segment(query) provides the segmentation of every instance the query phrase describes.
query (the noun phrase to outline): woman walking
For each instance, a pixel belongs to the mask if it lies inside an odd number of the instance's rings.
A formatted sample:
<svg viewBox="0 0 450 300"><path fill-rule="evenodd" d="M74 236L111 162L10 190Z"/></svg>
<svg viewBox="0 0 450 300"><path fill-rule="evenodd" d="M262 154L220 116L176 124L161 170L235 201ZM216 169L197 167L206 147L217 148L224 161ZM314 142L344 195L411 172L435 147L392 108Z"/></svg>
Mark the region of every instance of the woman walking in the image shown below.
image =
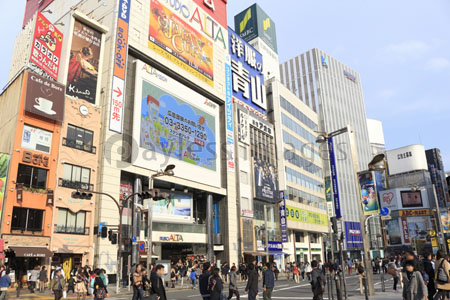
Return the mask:
<svg viewBox="0 0 450 300"><path fill-rule="evenodd" d="M437 292L433 299L436 300L441 299L447 297L448 299L448 294L450 290L450 264L447 259L448 257L443 250L439 250L436 257L437 261L435 263L435 275L436 281L435 281Z"/></svg>
<svg viewBox="0 0 450 300"><path fill-rule="evenodd" d="M94 280L92 280L91 287L93 288L94 292L94 300L101 300L107 297L109 297L106 286L105 286L103 281L100 276L101 272L101 270L100 269L96 269L94 272L95 276Z"/></svg>
<svg viewBox="0 0 450 300"><path fill-rule="evenodd" d="M421 274L417 269L414 261L406 261L405 266L406 276L404 276L403 297L404 300L423 300L428 299L428 292Z"/></svg>
<svg viewBox="0 0 450 300"><path fill-rule="evenodd" d="M85 300L87 291L87 283L88 279L87 279L83 270L84 269L79 268L76 274L75 292L77 295L77 300L80 300L82 297L82 300Z"/></svg>

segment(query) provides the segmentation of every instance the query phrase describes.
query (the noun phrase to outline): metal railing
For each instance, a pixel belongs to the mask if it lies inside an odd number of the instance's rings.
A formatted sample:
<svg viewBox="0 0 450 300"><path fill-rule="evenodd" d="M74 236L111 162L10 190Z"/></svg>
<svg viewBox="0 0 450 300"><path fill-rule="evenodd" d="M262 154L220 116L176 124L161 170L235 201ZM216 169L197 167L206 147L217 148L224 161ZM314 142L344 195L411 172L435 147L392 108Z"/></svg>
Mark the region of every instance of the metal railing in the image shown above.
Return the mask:
<svg viewBox="0 0 450 300"><path fill-rule="evenodd" d="M96 147L91 145L82 145L78 144L76 140L72 140L68 139L65 137L63 137L63 139L62 144L65 146L76 149L91 153L96 154Z"/></svg>
<svg viewBox="0 0 450 300"><path fill-rule="evenodd" d="M63 234L85 235L88 235L90 231L90 227L83 227L83 228L72 226L64 226L56 224L54 226L54 233Z"/></svg>

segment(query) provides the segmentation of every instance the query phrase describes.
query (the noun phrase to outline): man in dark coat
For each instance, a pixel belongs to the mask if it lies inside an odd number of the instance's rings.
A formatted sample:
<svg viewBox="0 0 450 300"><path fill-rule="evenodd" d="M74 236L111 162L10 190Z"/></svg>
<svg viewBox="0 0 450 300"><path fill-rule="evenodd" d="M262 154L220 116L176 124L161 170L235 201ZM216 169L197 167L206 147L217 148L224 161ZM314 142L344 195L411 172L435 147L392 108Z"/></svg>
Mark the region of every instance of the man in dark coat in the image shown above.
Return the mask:
<svg viewBox="0 0 450 300"><path fill-rule="evenodd" d="M160 264L158 264L155 269L156 271L151 273L150 282L151 280L151 294L155 294L159 296L159 300L167 300L165 288L161 277L164 275L164 266Z"/></svg>
<svg viewBox="0 0 450 300"><path fill-rule="evenodd" d="M248 267L249 272L248 273L248 279L245 291L246 295L248 292L248 299L251 300L256 300L256 297L258 293L258 274L253 263L250 263Z"/></svg>
<svg viewBox="0 0 450 300"><path fill-rule="evenodd" d="M208 290L209 278L211 276L210 263L207 262L203 264L203 273L200 275L199 280L199 290L203 300L210 300L210 291Z"/></svg>

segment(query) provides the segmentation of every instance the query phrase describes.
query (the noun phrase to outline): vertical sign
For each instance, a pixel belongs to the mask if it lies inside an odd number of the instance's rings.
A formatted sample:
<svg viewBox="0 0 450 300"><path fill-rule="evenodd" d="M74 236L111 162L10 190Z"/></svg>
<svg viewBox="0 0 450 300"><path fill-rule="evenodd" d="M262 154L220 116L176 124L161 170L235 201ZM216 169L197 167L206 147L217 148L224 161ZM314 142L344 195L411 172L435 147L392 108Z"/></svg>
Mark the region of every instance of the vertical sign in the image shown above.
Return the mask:
<svg viewBox="0 0 450 300"><path fill-rule="evenodd" d="M409 229L408 226L407 218L406 216L402 216L401 218L402 230L404 239L404 243L410 243Z"/></svg>
<svg viewBox="0 0 450 300"><path fill-rule="evenodd" d="M128 34L129 20L131 0L119 0L119 10L115 42L114 55L114 68L112 84L112 90L110 110L109 130L122 134L124 96L125 88L125 75L127 63L128 43Z"/></svg>
<svg viewBox="0 0 450 300"><path fill-rule="evenodd" d="M5 199L5 193L7 181L9 165L10 161L10 155L8 154L0 153L0 217L2 216L2 212L3 202Z"/></svg>
<svg viewBox="0 0 450 300"><path fill-rule="evenodd" d="M340 204L339 195L336 164L334 149L333 138L329 136L328 141L328 147L330 159L330 166L332 181L333 197L336 217L337 219L341 219L342 217Z"/></svg>
<svg viewBox="0 0 450 300"><path fill-rule="evenodd" d="M376 184L374 172L370 171L365 172L360 172L358 175L359 182L361 189L361 199L363 207L364 215L371 215L378 214L380 211L378 201Z"/></svg>
<svg viewBox="0 0 450 300"><path fill-rule="evenodd" d="M225 71L226 98L226 104L225 102L226 108L226 139L227 139L226 143L227 167L228 171L233 172L235 171L234 146L234 124L232 92L231 71L231 67L230 63L231 59L229 55L226 56Z"/></svg>
<svg viewBox="0 0 450 300"><path fill-rule="evenodd" d="M280 207L280 218L281 236L283 244L288 242L287 229L287 218L286 214L285 197L284 191L280 191L279 193Z"/></svg>
<svg viewBox="0 0 450 300"><path fill-rule="evenodd" d="M38 11L37 13L34 34L30 60L51 77L56 80L58 79L59 63L62 48L63 34L50 22Z"/></svg>

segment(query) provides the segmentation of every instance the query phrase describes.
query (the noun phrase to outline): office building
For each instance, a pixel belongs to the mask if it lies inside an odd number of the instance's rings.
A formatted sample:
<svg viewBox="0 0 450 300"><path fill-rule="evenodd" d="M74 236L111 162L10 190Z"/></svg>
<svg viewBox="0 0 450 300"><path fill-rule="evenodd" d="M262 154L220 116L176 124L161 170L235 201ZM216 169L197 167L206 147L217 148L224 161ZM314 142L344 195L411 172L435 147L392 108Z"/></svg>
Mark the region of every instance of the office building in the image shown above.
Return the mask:
<svg viewBox="0 0 450 300"><path fill-rule="evenodd" d="M441 154L440 149L434 148L425 151L427 161L432 181L435 187L438 200L440 207L446 207L450 205L449 195L449 191L446 179L444 166Z"/></svg>

